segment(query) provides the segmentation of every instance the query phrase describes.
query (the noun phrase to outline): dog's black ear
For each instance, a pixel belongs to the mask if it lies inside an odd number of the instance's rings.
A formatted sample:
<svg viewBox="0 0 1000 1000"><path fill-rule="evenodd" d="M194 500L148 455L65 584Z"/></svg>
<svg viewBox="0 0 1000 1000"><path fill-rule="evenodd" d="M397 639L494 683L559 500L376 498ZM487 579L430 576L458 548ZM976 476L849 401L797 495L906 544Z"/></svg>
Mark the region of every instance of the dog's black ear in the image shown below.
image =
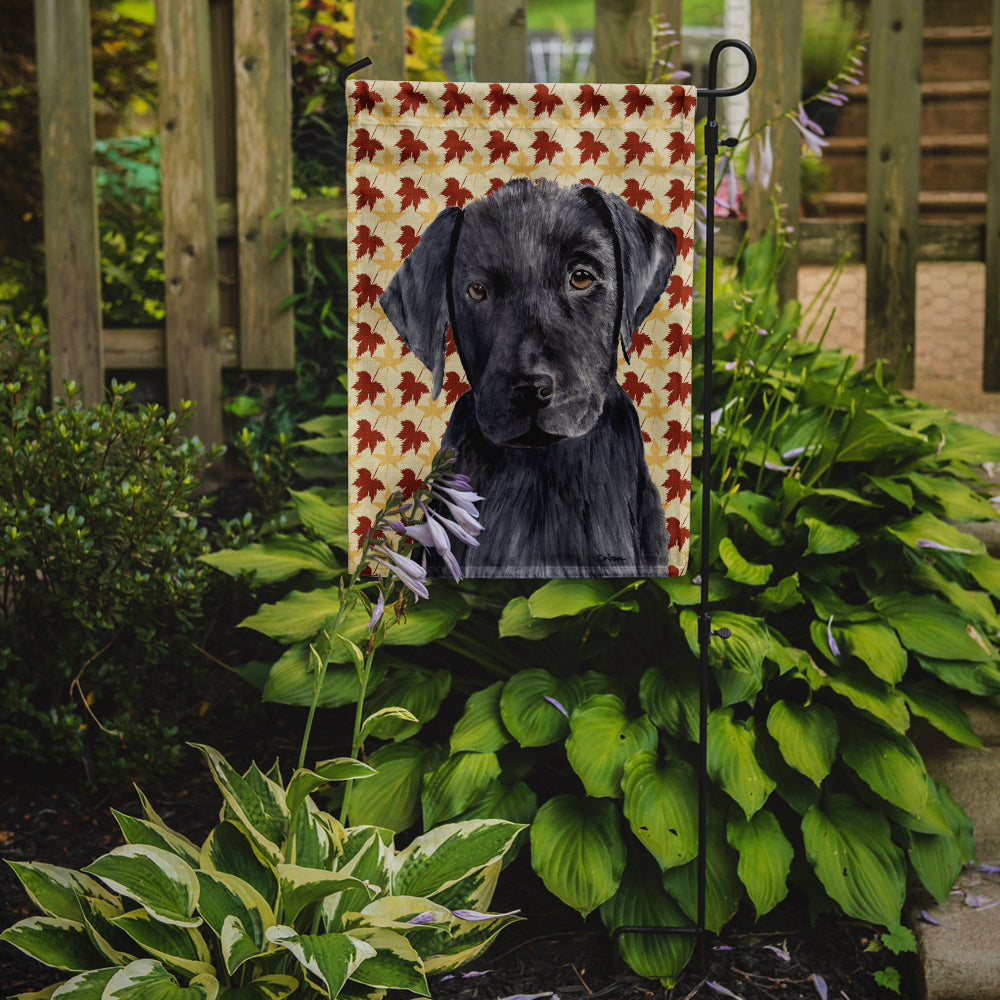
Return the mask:
<svg viewBox="0 0 1000 1000"><path fill-rule="evenodd" d="M417 245L406 258L379 299L382 309L407 346L432 373L432 398L438 398L443 383L447 325L449 321L448 284L454 249L453 241L462 212L458 207L449 207L440 212L423 233Z"/></svg>
<svg viewBox="0 0 1000 1000"><path fill-rule="evenodd" d="M622 198L595 187L583 186L580 194L599 214L615 240L616 252L620 261L619 283L621 302L619 337L625 357L629 359L632 335L641 325L663 293L676 262L676 237L672 231L635 209Z"/></svg>

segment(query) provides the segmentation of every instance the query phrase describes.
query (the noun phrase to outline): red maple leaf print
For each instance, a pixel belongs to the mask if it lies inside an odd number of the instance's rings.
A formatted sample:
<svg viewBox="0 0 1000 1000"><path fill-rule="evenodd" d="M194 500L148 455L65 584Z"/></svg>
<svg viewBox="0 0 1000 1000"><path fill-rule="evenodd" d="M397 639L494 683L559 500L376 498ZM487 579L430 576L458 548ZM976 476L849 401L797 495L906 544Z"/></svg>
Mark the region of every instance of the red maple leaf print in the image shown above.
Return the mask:
<svg viewBox="0 0 1000 1000"><path fill-rule="evenodd" d="M693 250L694 246L694 239L685 235L683 231L678 227L672 227L672 231L675 235L677 248L676 252L678 257L688 257Z"/></svg>
<svg viewBox="0 0 1000 1000"><path fill-rule="evenodd" d="M490 194L494 193L504 186L504 180L498 177L494 177L490 183L490 187L487 194Z"/></svg>
<svg viewBox="0 0 1000 1000"><path fill-rule="evenodd" d="M354 534L359 544L362 544L365 537L372 529L372 525L371 518L367 516L360 516L354 530Z"/></svg>
<svg viewBox="0 0 1000 1000"><path fill-rule="evenodd" d="M503 86L497 82L490 85L489 91L485 99L490 106L490 115L505 115L511 106L517 105L517 100L515 96L504 90Z"/></svg>
<svg viewBox="0 0 1000 1000"><path fill-rule="evenodd" d="M495 163L498 158L506 163L510 155L517 152L517 146L515 142L510 140L505 137L502 131L493 129L490 133L490 137L486 144L486 148L490 151L490 164Z"/></svg>
<svg viewBox="0 0 1000 1000"><path fill-rule="evenodd" d="M444 96L443 106L445 115L452 113L463 114L465 108L468 104L472 103L473 99L460 91L457 84L453 82L449 82L444 84L443 92Z"/></svg>
<svg viewBox="0 0 1000 1000"><path fill-rule="evenodd" d="M442 142L442 146L446 152L445 163L449 162L456 159L461 163L465 155L473 151L473 146L468 142L462 138L456 130L450 129L445 132L445 137Z"/></svg>
<svg viewBox="0 0 1000 1000"><path fill-rule="evenodd" d="M370 134L368 130L364 128L357 128L352 146L356 152L356 156L359 161L366 159L372 162L376 154L384 149L384 145L378 140Z"/></svg>
<svg viewBox="0 0 1000 1000"><path fill-rule="evenodd" d="M447 324L445 328L445 351L446 357L452 356L457 350L452 334L450 324Z"/></svg>
<svg viewBox="0 0 1000 1000"><path fill-rule="evenodd" d="M635 371L630 371L625 374L622 385L627 393L637 405L642 405L645 396L652 391L651 386L647 383L640 381L638 376Z"/></svg>
<svg viewBox="0 0 1000 1000"><path fill-rule="evenodd" d="M651 338L641 330L633 331L631 344L633 352L638 356L641 356L643 350L652 344Z"/></svg>
<svg viewBox="0 0 1000 1000"><path fill-rule="evenodd" d="M643 441L645 445L649 445L653 442L650 436L645 430L641 430L641 436Z"/></svg>
<svg viewBox="0 0 1000 1000"><path fill-rule="evenodd" d="M363 273L359 275L354 287L354 292L358 295L357 304L359 307L367 304L373 306L380 295L381 295L384 289L374 282L369 275Z"/></svg>
<svg viewBox="0 0 1000 1000"><path fill-rule="evenodd" d="M683 132L673 132L668 145L671 155L670 163L674 164L680 161L686 163L694 153L695 149L694 143L686 141Z"/></svg>
<svg viewBox="0 0 1000 1000"><path fill-rule="evenodd" d="M358 502L368 499L374 502L385 489L383 482L373 476L372 472L366 468L359 468L354 482L354 487L356 491L356 498Z"/></svg>
<svg viewBox="0 0 1000 1000"><path fill-rule="evenodd" d="M471 190L461 186L457 177L452 176L448 178L442 190L442 195L446 200L446 205L450 207L452 206L463 207L467 202L473 198Z"/></svg>
<svg viewBox="0 0 1000 1000"><path fill-rule="evenodd" d="M408 403L414 402L419 405L421 397L429 391L426 385L421 382L413 372L404 372L397 387L401 394L401 403L404 405Z"/></svg>
<svg viewBox="0 0 1000 1000"><path fill-rule="evenodd" d="M396 489L402 493L405 499L409 499L422 485L422 480L419 474L413 470L409 469L405 469L402 474L396 485Z"/></svg>
<svg viewBox="0 0 1000 1000"><path fill-rule="evenodd" d="M421 447L429 441L429 436L418 428L412 420L405 419L401 421L401 431L397 434L397 438L403 443L402 454L406 454L408 450L418 454Z"/></svg>
<svg viewBox="0 0 1000 1000"><path fill-rule="evenodd" d="M367 225L359 225L357 233L352 242L358 247L358 252L359 256L367 256L372 259L376 251L385 245L381 237L373 233Z"/></svg>
<svg viewBox="0 0 1000 1000"><path fill-rule="evenodd" d="M356 207L359 211L362 208L373 209L376 202L384 197L384 193L378 188L371 184L369 180L363 176L358 178L358 182L352 193L357 197Z"/></svg>
<svg viewBox="0 0 1000 1000"><path fill-rule="evenodd" d="M666 433L662 436L668 443L668 454L675 452L683 452L689 447L692 438L691 431L677 420L672 420L668 422Z"/></svg>
<svg viewBox="0 0 1000 1000"><path fill-rule="evenodd" d="M694 199L694 191L692 187L687 186L682 179L676 178L671 181L668 196L670 203L670 208L673 213L681 209L686 211L688 207Z"/></svg>
<svg viewBox="0 0 1000 1000"><path fill-rule="evenodd" d="M627 132L621 148L625 153L625 164L635 161L642 163L646 155L652 154L654 150L651 144L645 141L638 132Z"/></svg>
<svg viewBox="0 0 1000 1000"><path fill-rule="evenodd" d="M601 108L609 105L608 99L596 91L593 85L585 84L580 87L580 95L576 98L576 102L580 105L580 111L581 115L588 114L597 115Z"/></svg>
<svg viewBox="0 0 1000 1000"><path fill-rule="evenodd" d="M690 381L686 381L679 372L671 372L668 377L666 387L668 404L673 404L678 402L685 403L691 393L691 386Z"/></svg>
<svg viewBox="0 0 1000 1000"><path fill-rule="evenodd" d="M641 212L645 204L649 200L654 196L648 191L641 188L638 180L633 177L627 180L623 196L627 203Z"/></svg>
<svg viewBox="0 0 1000 1000"><path fill-rule="evenodd" d="M688 527L683 526L678 518L674 517L666 518L667 531L670 541L670 548L682 548L688 541L690 537L690 531ZM672 572L676 567L671 567Z"/></svg>
<svg viewBox="0 0 1000 1000"><path fill-rule="evenodd" d="M686 495L690 492L690 480L684 479L680 471L675 469L670 469L667 473L667 477L662 485L666 492L666 500L669 502L673 500L683 500Z"/></svg>
<svg viewBox="0 0 1000 1000"><path fill-rule="evenodd" d="M449 371L446 375L443 384L443 389L445 396L445 401L447 405L451 405L470 388L468 384L456 371Z"/></svg>
<svg viewBox="0 0 1000 1000"><path fill-rule="evenodd" d="M666 339L670 356L686 353L690 348L692 341L692 336L689 330L685 330L680 323L671 323L668 329L668 333Z"/></svg>
<svg viewBox="0 0 1000 1000"><path fill-rule="evenodd" d="M401 197L400 210L404 210L408 207L413 206L419 210L420 202L428 197L427 191L419 187L414 179L410 177L404 177L396 193Z"/></svg>
<svg viewBox="0 0 1000 1000"><path fill-rule="evenodd" d="M671 308L675 307L679 304L686 308L692 296L692 286L688 283L679 275L676 274L671 276L667 286L667 291Z"/></svg>
<svg viewBox="0 0 1000 1000"><path fill-rule="evenodd" d="M367 81L355 81L353 93L353 97L355 101L355 112L359 113L363 111L370 112L374 110L376 104L383 102L383 98L375 91L370 89Z"/></svg>
<svg viewBox="0 0 1000 1000"><path fill-rule="evenodd" d="M379 334L374 331L369 323L363 321L358 323L357 331L354 335L353 339L357 346L357 354L359 357L367 353L374 357L375 351L378 346L385 343L384 338Z"/></svg>
<svg viewBox="0 0 1000 1000"><path fill-rule="evenodd" d="M547 133L542 131L534 132L536 138L530 147L535 150L535 164L540 163L544 159L551 163L556 153L563 151L563 147Z"/></svg>
<svg viewBox="0 0 1000 1000"><path fill-rule="evenodd" d="M402 257L405 259L419 243L419 237L416 233L412 225L407 224L401 227L400 234L396 242L400 246Z"/></svg>
<svg viewBox="0 0 1000 1000"><path fill-rule="evenodd" d="M696 106L697 97L683 86L674 86L671 92L671 96L668 98L673 116L687 116L692 109Z"/></svg>
<svg viewBox="0 0 1000 1000"><path fill-rule="evenodd" d="M594 133L589 131L582 131L580 141L575 148L582 150L581 160L581 164L587 162L589 158L596 164L601 155L608 152L607 145L595 137Z"/></svg>
<svg viewBox="0 0 1000 1000"><path fill-rule="evenodd" d="M422 140L416 137L412 129L400 129L400 139L395 143L396 147L402 151L400 159L402 163L411 158L416 163L421 153L425 152L428 148L427 144Z"/></svg>
<svg viewBox="0 0 1000 1000"><path fill-rule="evenodd" d="M356 405L360 405L366 402L375 403L380 395L385 391L382 384L375 380L371 373L361 369L357 373L353 389L356 393Z"/></svg>
<svg viewBox="0 0 1000 1000"><path fill-rule="evenodd" d="M531 100L534 105L534 115L539 118L544 110L547 113L551 116L553 110L559 105L563 104L562 99L557 95L551 92L546 85L540 83L535 85L535 93Z"/></svg>
<svg viewBox="0 0 1000 1000"><path fill-rule="evenodd" d="M639 87L634 84L626 85L623 102L626 110L626 117L636 115L641 117L647 109L654 105L653 99L646 95L642 94Z"/></svg>
<svg viewBox="0 0 1000 1000"><path fill-rule="evenodd" d="M427 97L417 91L413 83L409 82L402 82L395 99L399 101L399 113L416 112L422 104L428 103Z"/></svg>
<svg viewBox="0 0 1000 1000"><path fill-rule="evenodd" d="M385 438L383 434L372 426L369 420L365 419L360 419L353 435L354 439L358 442L358 447L359 453L365 451L374 452L375 446L384 442Z"/></svg>

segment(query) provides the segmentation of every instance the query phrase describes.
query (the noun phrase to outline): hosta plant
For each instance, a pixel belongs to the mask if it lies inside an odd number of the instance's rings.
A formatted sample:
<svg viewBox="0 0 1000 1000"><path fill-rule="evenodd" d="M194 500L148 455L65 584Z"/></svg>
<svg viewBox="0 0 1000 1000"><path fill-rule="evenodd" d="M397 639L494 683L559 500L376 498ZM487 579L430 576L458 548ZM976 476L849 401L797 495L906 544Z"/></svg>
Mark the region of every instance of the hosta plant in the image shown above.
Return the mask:
<svg viewBox="0 0 1000 1000"><path fill-rule="evenodd" d="M167 826L141 794L142 819L115 813L126 841L79 872L42 863L10 863L40 913L6 929L0 938L67 976L61 984L35 996L85 1000L277 1000L285 997L380 998L393 988L428 997L427 975L453 969L476 957L517 914L487 913L502 862L522 827L500 820L446 824L397 850L391 831L373 826L346 827L317 807L311 795L329 782L369 780L374 769L350 757L298 769L285 784L276 767L265 773L255 765L241 775L216 750L201 746L224 802L220 820L200 846Z"/></svg>

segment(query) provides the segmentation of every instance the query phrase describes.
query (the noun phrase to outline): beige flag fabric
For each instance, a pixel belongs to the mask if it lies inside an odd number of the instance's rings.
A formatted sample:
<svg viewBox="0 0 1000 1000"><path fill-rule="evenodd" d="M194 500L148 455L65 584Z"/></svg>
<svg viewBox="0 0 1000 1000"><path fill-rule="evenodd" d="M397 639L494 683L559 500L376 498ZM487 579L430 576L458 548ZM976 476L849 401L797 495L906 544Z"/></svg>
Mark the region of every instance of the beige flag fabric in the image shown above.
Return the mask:
<svg viewBox="0 0 1000 1000"><path fill-rule="evenodd" d="M412 493L442 446L456 450L456 467L481 497L478 544L455 542L465 576L526 578L679 575L686 569L690 526L692 279L694 260L694 89L675 85L624 85L350 81L348 95L349 496L352 563L390 491Z"/></svg>

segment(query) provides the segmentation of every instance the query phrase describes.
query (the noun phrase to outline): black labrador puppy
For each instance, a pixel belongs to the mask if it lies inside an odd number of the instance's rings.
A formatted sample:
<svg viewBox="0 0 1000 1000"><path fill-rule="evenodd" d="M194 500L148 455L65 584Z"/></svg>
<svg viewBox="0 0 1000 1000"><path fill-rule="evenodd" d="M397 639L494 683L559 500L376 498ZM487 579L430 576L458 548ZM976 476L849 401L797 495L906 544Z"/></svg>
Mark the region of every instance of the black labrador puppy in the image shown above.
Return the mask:
<svg viewBox="0 0 1000 1000"><path fill-rule="evenodd" d="M512 578L667 575L669 543L660 496L648 473L637 411L616 378L619 342L628 360L632 336L663 293L677 257L675 235L616 196L593 186L562 187L554 182L518 178L463 208L448 207L431 222L378 301L405 343L432 373L434 399L442 389L448 324L470 387L456 402L441 446L457 449L457 466L482 496L480 546L455 546L458 562L467 576Z"/></svg>

